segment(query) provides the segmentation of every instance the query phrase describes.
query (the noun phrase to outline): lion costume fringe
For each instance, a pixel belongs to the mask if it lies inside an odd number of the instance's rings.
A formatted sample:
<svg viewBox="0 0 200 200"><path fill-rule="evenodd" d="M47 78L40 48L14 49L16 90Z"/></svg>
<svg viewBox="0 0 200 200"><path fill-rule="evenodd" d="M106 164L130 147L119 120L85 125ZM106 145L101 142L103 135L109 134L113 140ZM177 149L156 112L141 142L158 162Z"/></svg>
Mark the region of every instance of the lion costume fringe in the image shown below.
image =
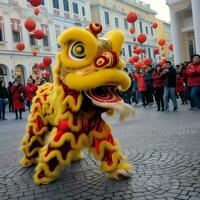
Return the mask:
<svg viewBox="0 0 200 200"><path fill-rule="evenodd" d="M99 159L101 169L108 173L110 177L118 180L130 176L131 165L125 161L125 157L121 153L119 145L116 139L113 139L110 126L101 118L102 113L107 112L110 116L116 108L120 111L122 119L131 114L134 110L124 103L117 93L116 89L124 91L128 89L130 85L130 81L128 75L123 71L124 63L120 58L121 48L124 41L124 35L118 30L108 32L101 39L97 36L102 30L102 26L97 23L93 23L85 29L78 27L69 28L60 35L58 41L61 46L61 51L57 55L57 64L54 69L54 84L47 83L39 88L36 95L33 100L31 112L28 118L28 122L25 135L22 142L22 149L25 154L20 163L25 167L36 165L34 180L36 184L46 184L54 180L62 168L73 161L81 159L82 155L81 149L86 146L98 161Z"/></svg>

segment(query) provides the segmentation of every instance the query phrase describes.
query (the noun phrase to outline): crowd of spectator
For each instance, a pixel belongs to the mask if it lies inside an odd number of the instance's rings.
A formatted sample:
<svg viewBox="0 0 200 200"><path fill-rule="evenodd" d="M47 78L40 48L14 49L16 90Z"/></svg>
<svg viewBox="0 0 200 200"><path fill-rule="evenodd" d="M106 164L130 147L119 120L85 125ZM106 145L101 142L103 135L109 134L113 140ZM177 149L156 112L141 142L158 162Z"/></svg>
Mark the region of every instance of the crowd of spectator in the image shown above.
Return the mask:
<svg viewBox="0 0 200 200"><path fill-rule="evenodd" d="M128 91L122 94L123 100L131 105L134 101L137 105L140 99L145 109L147 106L151 107L155 101L157 105L157 111L169 111L169 103L171 99L173 106L173 112L178 110L177 98L181 99L182 104L188 104L188 100L190 103L190 110L200 110L200 56L196 54L192 56L191 62L186 62L175 66L174 67L170 61L166 61L162 66L159 64L154 67L150 66L146 67L141 67L140 69L130 72L129 75L132 80L131 86Z"/></svg>

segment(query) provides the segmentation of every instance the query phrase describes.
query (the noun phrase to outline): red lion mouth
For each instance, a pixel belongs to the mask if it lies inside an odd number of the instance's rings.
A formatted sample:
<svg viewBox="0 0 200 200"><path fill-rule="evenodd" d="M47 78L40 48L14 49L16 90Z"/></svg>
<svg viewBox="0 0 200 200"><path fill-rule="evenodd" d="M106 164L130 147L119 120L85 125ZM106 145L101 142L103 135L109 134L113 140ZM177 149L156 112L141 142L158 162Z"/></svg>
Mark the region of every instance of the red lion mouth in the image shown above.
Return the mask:
<svg viewBox="0 0 200 200"><path fill-rule="evenodd" d="M91 90L85 91L86 96L93 101L94 104L96 101L97 105L99 103L118 103L123 102L123 100L119 95L117 90L117 86L113 84L106 84L108 85L101 86Z"/></svg>

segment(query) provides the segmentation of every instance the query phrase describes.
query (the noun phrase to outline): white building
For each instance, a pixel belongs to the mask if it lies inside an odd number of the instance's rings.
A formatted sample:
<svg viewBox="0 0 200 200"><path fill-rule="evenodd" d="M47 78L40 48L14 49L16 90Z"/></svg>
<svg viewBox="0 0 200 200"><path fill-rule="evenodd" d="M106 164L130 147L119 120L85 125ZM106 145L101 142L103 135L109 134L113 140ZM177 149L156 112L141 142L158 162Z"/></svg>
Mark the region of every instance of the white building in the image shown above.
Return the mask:
<svg viewBox="0 0 200 200"><path fill-rule="evenodd" d="M191 57L194 53L196 53L200 54L200 4L200 0L168 0L166 1L170 8L171 22L171 34L174 46L174 56L175 64L178 64L184 61L189 61Z"/></svg>
<svg viewBox="0 0 200 200"><path fill-rule="evenodd" d="M55 63L55 55L59 48L57 44L57 37L62 31L68 27L73 26L84 26L88 25L91 20L90 11L90 6L88 0L43 0L40 8L42 13L37 16L34 15L34 9L27 0L0 0L0 81L5 80L6 82L14 80L16 76L21 76L22 81L26 83L27 78L34 72L38 70L34 67L35 63L41 63L43 56L47 55L52 56L53 60L52 67ZM45 35L44 39L40 40L35 40L32 33L28 33L24 26L24 21L29 17L35 20L38 28L43 29ZM26 46L24 51L20 52L16 50L16 43L22 41ZM39 50L38 56L34 57L32 55L32 50Z"/></svg>

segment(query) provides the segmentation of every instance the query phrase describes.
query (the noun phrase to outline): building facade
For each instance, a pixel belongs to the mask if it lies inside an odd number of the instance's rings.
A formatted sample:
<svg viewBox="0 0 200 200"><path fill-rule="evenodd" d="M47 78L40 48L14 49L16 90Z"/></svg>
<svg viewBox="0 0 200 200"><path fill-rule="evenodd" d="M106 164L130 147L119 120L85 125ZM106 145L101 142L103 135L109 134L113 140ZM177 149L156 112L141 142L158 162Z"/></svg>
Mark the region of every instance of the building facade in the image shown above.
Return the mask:
<svg viewBox="0 0 200 200"><path fill-rule="evenodd" d="M87 26L91 20L89 0L43 0L40 8L42 13L37 16L34 15L34 9L27 0L0 0L0 81L4 80L7 83L14 80L18 76L20 76L23 83L25 84L28 77L32 74L38 71L35 63L40 63L45 55L51 56L53 60L52 65L55 65L55 56L60 47L57 43L57 38L60 33L67 28L73 26ZM35 20L38 29L42 29L45 34L44 40L37 40L33 37L33 33L29 33L24 26L24 22L29 17ZM17 42L23 42L25 45L25 49L21 52L17 51L16 46ZM37 50L39 54L36 56L32 56L32 51Z"/></svg>
<svg viewBox="0 0 200 200"><path fill-rule="evenodd" d="M133 55L133 46L136 45L146 49L145 55L142 55L142 60L145 56L152 58L154 62L158 61L159 57L153 55L153 48L157 47L157 31L152 28L152 22L155 22L155 16L157 13L151 9L149 4L146 4L138 0L114 0L110 1L102 0L90 0L91 11L91 15L92 21L98 22L103 25L103 32L105 32L118 28L124 32L126 39L123 49L122 53L122 57L126 62L128 67L133 68L128 63L129 58ZM138 20L133 24L127 23L126 16L130 11L136 12L138 16ZM134 36L136 38L141 33L146 34L148 39L142 46L136 41L133 40ZM130 29L133 25L136 31L134 34L130 34Z"/></svg>
<svg viewBox="0 0 200 200"><path fill-rule="evenodd" d="M174 46L174 56L175 64L178 64L184 61L189 61L194 53L196 53L200 54L200 25L199 21L200 17L200 1L198 0L167 0L166 2L170 8L171 22L171 33Z"/></svg>

